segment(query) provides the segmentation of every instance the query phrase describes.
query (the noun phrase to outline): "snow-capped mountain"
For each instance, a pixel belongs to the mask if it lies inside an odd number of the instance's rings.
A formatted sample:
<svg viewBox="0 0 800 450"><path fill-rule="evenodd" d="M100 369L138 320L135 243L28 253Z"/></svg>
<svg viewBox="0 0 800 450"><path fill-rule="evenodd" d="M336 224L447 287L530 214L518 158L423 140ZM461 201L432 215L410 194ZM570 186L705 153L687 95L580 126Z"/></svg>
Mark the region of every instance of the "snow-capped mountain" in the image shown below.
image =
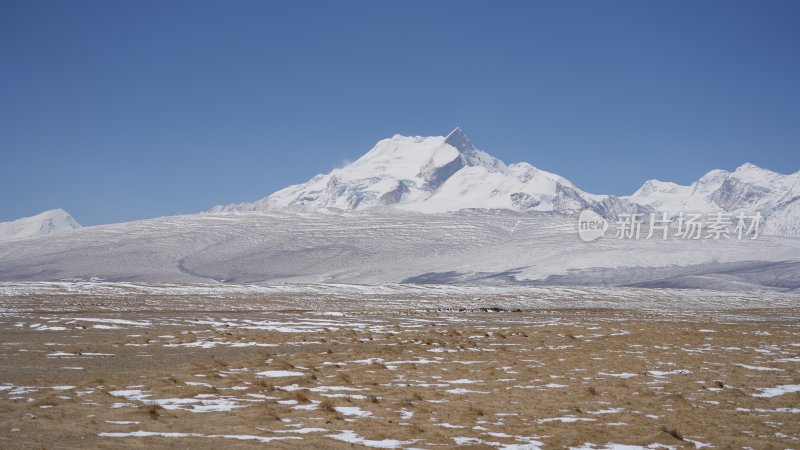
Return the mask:
<svg viewBox="0 0 800 450"><path fill-rule="evenodd" d="M256 202L213 208L237 214L192 214L93 227L54 236L40 236L80 227L64 210L55 210L0 225L0 281L41 280L116 280L170 282L317 283L321 282L369 284L397 283L581 285L800 290L800 239L776 235L800 236L800 172L788 176L746 164L731 172L715 169L690 186L651 180L629 197L595 195L583 191L568 180L525 163L507 164L473 146L459 128L445 137L393 137L381 141L357 161L299 185L290 186ZM760 211L766 219L759 239L692 240L682 239L601 239L589 243L579 240L574 214L587 207L612 220L622 212L666 211L671 212Z"/></svg>
<svg viewBox="0 0 800 450"><path fill-rule="evenodd" d="M34 216L21 218L13 221L0 223L0 241L19 239L61 233L81 228L81 225L68 213L62 209L48 210Z"/></svg>
<svg viewBox="0 0 800 450"><path fill-rule="evenodd" d="M524 162L508 165L474 146L459 127L445 137L410 137L397 135L379 142L368 152L355 162L326 174L320 174L303 184L290 186L256 202L214 207L211 212L333 208L341 210L359 210L390 207L396 209L427 213L447 212L465 209L500 209L531 213L571 214L589 207L610 218L622 211L636 210L637 206L613 196L592 195L581 190L568 180L555 174L544 171Z"/></svg>
<svg viewBox="0 0 800 450"><path fill-rule="evenodd" d="M305 183L287 187L255 202L214 207L210 212L286 210L370 210L389 209L428 213L440 213L468 209L491 210L509 210L529 214L572 215L584 209L591 209L612 220L622 213L666 212L675 215L681 212L760 212L765 219L765 231L777 234L800 236L800 171L786 176L748 163L732 171L712 170L690 186L656 180L648 181L632 195L623 197L590 194L580 189L567 179L524 162L508 165L474 146L459 127L445 137L410 137L398 135L382 140L355 162L326 174L317 175Z"/></svg>
<svg viewBox="0 0 800 450"><path fill-rule="evenodd" d="M797 200L800 196L800 171L787 175L764 169L749 163L745 163L732 172L714 169L689 186L655 180L647 181L638 191L624 199L656 210L676 214L682 211L688 211L706 213L718 211L754 213L758 211L771 222L783 222L792 216L790 210L796 209ZM800 225L796 219L789 228L797 229ZM779 213L786 218L778 220Z"/></svg>

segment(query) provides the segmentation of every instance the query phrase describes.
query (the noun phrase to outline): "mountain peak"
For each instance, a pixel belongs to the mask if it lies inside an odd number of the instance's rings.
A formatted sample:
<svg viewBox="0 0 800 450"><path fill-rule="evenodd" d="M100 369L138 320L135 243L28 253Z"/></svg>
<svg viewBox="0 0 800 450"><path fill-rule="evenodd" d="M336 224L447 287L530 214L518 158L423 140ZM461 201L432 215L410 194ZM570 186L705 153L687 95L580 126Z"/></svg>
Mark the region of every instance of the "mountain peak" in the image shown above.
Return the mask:
<svg viewBox="0 0 800 450"><path fill-rule="evenodd" d="M756 169L760 169L760 167L756 166L756 165L749 162L745 162L736 169L737 171L740 170Z"/></svg>
<svg viewBox="0 0 800 450"><path fill-rule="evenodd" d="M507 169L506 165L501 161L485 152L480 150L472 144L460 127L457 127L445 137L444 144L449 145L456 149L459 153L463 162L467 166L482 166L491 172L504 171Z"/></svg>
<svg viewBox="0 0 800 450"><path fill-rule="evenodd" d="M459 135L459 134L463 136L464 134L463 130L459 127L457 126L446 136L446 140L447 139L454 135Z"/></svg>
<svg viewBox="0 0 800 450"><path fill-rule="evenodd" d="M475 151L476 149L472 143L469 140L466 135L460 127L457 127L449 133L445 139L445 143L450 145L457 149L461 153L463 154Z"/></svg>
<svg viewBox="0 0 800 450"><path fill-rule="evenodd" d="M776 173L768 169L763 168L751 163L746 162L735 169L734 173L738 174L745 173L765 173L769 174Z"/></svg>
<svg viewBox="0 0 800 450"><path fill-rule="evenodd" d="M72 217L68 212L61 208L57 208L55 209L47 210L30 217L35 218L55 218L53 217L61 218Z"/></svg>

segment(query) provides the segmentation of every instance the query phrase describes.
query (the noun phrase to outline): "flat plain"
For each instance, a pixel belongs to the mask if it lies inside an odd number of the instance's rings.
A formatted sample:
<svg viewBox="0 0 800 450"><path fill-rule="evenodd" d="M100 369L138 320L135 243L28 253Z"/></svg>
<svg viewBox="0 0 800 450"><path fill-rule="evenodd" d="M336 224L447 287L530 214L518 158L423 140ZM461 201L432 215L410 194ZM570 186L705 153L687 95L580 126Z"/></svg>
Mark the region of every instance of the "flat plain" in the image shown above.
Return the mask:
<svg viewBox="0 0 800 450"><path fill-rule="evenodd" d="M7 283L0 286L0 445L4 448L300 448L703 448L800 448L800 298L797 294L768 292L737 294L697 290L593 288L308 285L304 286L158 285L99 283Z"/></svg>

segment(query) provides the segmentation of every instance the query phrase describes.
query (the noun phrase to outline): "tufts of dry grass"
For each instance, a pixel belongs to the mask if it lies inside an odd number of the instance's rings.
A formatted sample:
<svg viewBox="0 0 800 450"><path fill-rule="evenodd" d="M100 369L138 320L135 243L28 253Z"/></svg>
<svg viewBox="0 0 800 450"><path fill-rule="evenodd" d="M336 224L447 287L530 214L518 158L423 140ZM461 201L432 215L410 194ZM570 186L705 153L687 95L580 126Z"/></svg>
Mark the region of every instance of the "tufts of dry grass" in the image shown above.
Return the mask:
<svg viewBox="0 0 800 450"><path fill-rule="evenodd" d="M295 365L287 361L283 360L276 360L271 364L281 370L287 370L296 369Z"/></svg>
<svg viewBox="0 0 800 450"><path fill-rule="evenodd" d="M371 366L375 368L386 369L388 368L386 366L382 361L374 360L371 362Z"/></svg>
<svg viewBox="0 0 800 450"><path fill-rule="evenodd" d="M151 419L156 420L160 417L163 407L159 404L155 402L148 402L145 406L148 413Z"/></svg>
<svg viewBox="0 0 800 450"><path fill-rule="evenodd" d="M684 439L681 433L675 428L670 428L666 426L662 426L660 430L668 434L678 440L683 441Z"/></svg>
<svg viewBox="0 0 800 450"><path fill-rule="evenodd" d="M470 405L469 409L471 413L472 413L477 416L482 417L486 415L485 410L482 408L475 405Z"/></svg>
<svg viewBox="0 0 800 450"><path fill-rule="evenodd" d="M331 413L336 413L335 406L335 402L331 399L325 399L323 400L322 400L319 406L320 410Z"/></svg>
<svg viewBox="0 0 800 450"><path fill-rule="evenodd" d="M257 379L255 382L256 385L260 387L264 388L264 390L273 391L276 389L274 385L270 382L265 379Z"/></svg>
<svg viewBox="0 0 800 450"><path fill-rule="evenodd" d="M298 390L293 392L293 396L295 400L296 400L300 403L310 403L310 399L306 396L306 394L301 391Z"/></svg>
<svg viewBox="0 0 800 450"><path fill-rule="evenodd" d="M266 409L265 413L267 417L271 418L277 421L281 421L282 417L280 413L275 405L270 403L266 403Z"/></svg>
<svg viewBox="0 0 800 450"><path fill-rule="evenodd" d="M213 362L215 366L219 367L223 367L225 368L229 367L229 363L225 362L225 361L214 358L213 357Z"/></svg>

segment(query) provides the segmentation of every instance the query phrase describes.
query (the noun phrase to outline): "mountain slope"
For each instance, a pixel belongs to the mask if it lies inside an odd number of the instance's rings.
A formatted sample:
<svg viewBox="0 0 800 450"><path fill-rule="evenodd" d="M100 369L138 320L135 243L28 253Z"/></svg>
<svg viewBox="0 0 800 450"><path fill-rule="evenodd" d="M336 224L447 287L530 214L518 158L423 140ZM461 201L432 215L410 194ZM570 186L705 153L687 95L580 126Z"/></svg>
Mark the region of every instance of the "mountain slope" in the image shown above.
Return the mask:
<svg viewBox="0 0 800 450"><path fill-rule="evenodd" d="M506 212L415 214L399 211L375 212L346 211L339 214L264 212L176 216L88 228L52 236L0 243L0 281L98 279L110 281L264 283L338 283L379 284L388 283L600 285L615 286L648 283L653 286L694 287L726 290L759 289L800 290L800 239L763 235L757 240L619 240L609 237L588 243L578 240L574 218Z"/></svg>
<svg viewBox="0 0 800 450"><path fill-rule="evenodd" d="M61 233L81 228L81 225L68 213L62 209L56 209L43 212L34 216L21 218L13 221L0 223L0 241L20 239Z"/></svg>
<svg viewBox="0 0 800 450"><path fill-rule="evenodd" d="M800 236L800 182L796 182L778 201L776 205L767 210L766 214L767 218L764 229L765 233L771 234L791 236Z"/></svg>

